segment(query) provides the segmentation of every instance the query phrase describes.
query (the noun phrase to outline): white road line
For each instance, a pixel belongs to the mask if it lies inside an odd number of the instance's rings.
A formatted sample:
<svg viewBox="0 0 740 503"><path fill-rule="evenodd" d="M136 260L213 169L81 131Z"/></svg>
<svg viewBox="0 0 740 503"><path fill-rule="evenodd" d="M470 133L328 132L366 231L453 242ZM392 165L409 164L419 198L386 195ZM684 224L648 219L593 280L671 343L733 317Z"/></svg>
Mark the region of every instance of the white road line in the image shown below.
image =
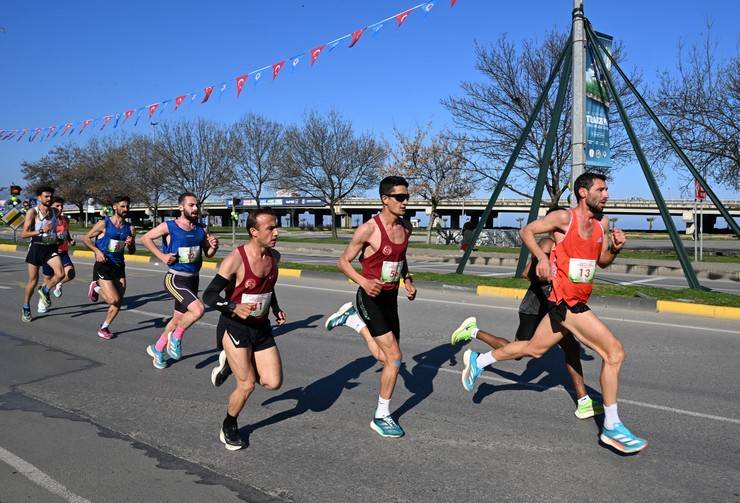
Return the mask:
<svg viewBox="0 0 740 503"><path fill-rule="evenodd" d="M657 277L649 277L641 279L637 280L631 281L626 281L618 283L620 285L628 285L641 284L659 280L663 278Z"/></svg>
<svg viewBox="0 0 740 503"><path fill-rule="evenodd" d="M45 473L26 461L1 447L0 448L0 460L6 463L30 480L50 492L60 497L69 502L76 503L91 503L90 500L86 499L71 492L62 484L53 479Z"/></svg>
<svg viewBox="0 0 740 503"><path fill-rule="evenodd" d="M0 285L0 289L6 290L10 290L14 288L8 286L2 285Z"/></svg>

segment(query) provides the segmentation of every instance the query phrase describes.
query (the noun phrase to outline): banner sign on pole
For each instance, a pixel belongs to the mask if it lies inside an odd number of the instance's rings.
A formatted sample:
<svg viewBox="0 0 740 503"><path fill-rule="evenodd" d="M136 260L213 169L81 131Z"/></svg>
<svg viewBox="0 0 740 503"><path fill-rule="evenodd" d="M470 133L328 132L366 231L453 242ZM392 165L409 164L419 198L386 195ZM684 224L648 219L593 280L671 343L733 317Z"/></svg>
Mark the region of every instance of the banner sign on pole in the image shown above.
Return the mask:
<svg viewBox="0 0 740 503"><path fill-rule="evenodd" d="M695 200L703 202L704 201L706 197L706 193L702 187L699 183L698 180L694 179L695 185Z"/></svg>
<svg viewBox="0 0 740 503"><path fill-rule="evenodd" d="M611 100L605 75L600 75L595 61L594 48L587 44L585 71L585 145L586 153L585 162L587 166L612 167L610 153L608 113ZM607 51L611 52L613 37L596 32L596 36ZM603 55L608 70L611 65L609 58Z"/></svg>

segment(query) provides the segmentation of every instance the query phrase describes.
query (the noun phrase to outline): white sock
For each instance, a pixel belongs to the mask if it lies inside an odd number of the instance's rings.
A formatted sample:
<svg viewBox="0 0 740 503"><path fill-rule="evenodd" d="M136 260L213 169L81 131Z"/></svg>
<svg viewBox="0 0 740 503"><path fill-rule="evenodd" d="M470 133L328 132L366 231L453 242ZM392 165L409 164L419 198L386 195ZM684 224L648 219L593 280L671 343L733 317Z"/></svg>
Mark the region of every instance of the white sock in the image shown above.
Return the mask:
<svg viewBox="0 0 740 503"><path fill-rule="evenodd" d="M390 399L385 399L379 396L377 408L375 414L375 418L381 418L386 417L390 415L389 409Z"/></svg>
<svg viewBox="0 0 740 503"><path fill-rule="evenodd" d="M101 325L101 329L104 329L109 327L109 323L104 321Z"/></svg>
<svg viewBox="0 0 740 503"><path fill-rule="evenodd" d="M366 328L366 323L360 318L358 314L354 314L350 315L347 319L345 323L346 326L354 330L359 333L365 326Z"/></svg>
<svg viewBox="0 0 740 503"><path fill-rule="evenodd" d="M471 335L472 339L476 339L477 337L478 331L479 333L479 328L475 328L474 330L473 328Z"/></svg>
<svg viewBox="0 0 740 503"><path fill-rule="evenodd" d="M493 355L491 350L488 352L479 354L476 360L477 366L481 369L496 362L496 360Z"/></svg>
<svg viewBox="0 0 740 503"><path fill-rule="evenodd" d="M95 286L94 289L95 293L100 293L100 286Z"/></svg>
<svg viewBox="0 0 740 503"><path fill-rule="evenodd" d="M608 429L613 429L615 424L621 423L618 414L617 407L617 403L612 404L614 405L604 406L605 417L604 422L604 427Z"/></svg>
<svg viewBox="0 0 740 503"><path fill-rule="evenodd" d="M586 403L590 400L590 398L588 394L585 395L577 400L578 405L582 405Z"/></svg>

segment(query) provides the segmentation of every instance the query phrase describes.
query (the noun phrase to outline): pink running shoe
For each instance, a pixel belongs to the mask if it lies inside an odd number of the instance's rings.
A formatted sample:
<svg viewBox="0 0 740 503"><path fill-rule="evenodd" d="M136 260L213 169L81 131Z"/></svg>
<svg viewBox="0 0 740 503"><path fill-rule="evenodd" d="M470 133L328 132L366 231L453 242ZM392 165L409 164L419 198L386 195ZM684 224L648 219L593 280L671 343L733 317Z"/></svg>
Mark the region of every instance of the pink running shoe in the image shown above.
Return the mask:
<svg viewBox="0 0 740 503"><path fill-rule="evenodd" d="M101 338L108 340L112 339L114 336L111 332L107 327L105 328L100 327L98 330L97 335Z"/></svg>
<svg viewBox="0 0 740 503"><path fill-rule="evenodd" d="M93 303L97 302L99 297L98 293L95 292L95 287L97 286L97 282L96 281L92 281L89 285L88 290L88 299Z"/></svg>

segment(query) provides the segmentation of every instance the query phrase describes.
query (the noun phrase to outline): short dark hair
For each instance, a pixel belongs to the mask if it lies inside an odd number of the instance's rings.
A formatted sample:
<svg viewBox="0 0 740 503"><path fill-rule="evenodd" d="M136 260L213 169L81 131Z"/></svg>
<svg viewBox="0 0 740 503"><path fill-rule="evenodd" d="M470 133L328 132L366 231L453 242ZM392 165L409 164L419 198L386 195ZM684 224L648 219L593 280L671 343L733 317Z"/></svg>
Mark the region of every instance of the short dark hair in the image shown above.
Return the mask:
<svg viewBox="0 0 740 503"><path fill-rule="evenodd" d="M124 201L130 204L131 200L129 196L125 195L118 195L113 198L112 204L117 204Z"/></svg>
<svg viewBox="0 0 740 503"><path fill-rule="evenodd" d="M276 215L272 209L268 207L263 208L259 208L253 211L249 212L247 220L247 227L248 233L251 228L254 228L258 230L257 219L260 215L269 215L277 219Z"/></svg>
<svg viewBox="0 0 740 503"><path fill-rule="evenodd" d="M59 203L64 204L65 200L63 197L59 196L55 196L52 200L52 204L57 203Z"/></svg>
<svg viewBox="0 0 740 503"><path fill-rule="evenodd" d="M194 193L190 192L184 192L178 196L178 204L182 204L187 197L192 197L196 199L197 202L197 197Z"/></svg>
<svg viewBox="0 0 740 503"><path fill-rule="evenodd" d="M400 176L388 176L381 180L379 187L379 193L381 197L384 195L388 195L392 189L396 186L404 186L408 188L409 185L406 179Z"/></svg>
<svg viewBox="0 0 740 503"><path fill-rule="evenodd" d="M574 191L577 200L578 202L581 198L579 194L579 189L584 188L589 191L592 186L595 179L599 179L606 182L607 178L604 174L593 172L585 172L577 177L574 183L573 191Z"/></svg>
<svg viewBox="0 0 740 503"><path fill-rule="evenodd" d="M51 193L53 195L55 191L54 187L42 185L44 186L41 186L37 187L36 192L36 196L39 196L44 193L47 192Z"/></svg>

